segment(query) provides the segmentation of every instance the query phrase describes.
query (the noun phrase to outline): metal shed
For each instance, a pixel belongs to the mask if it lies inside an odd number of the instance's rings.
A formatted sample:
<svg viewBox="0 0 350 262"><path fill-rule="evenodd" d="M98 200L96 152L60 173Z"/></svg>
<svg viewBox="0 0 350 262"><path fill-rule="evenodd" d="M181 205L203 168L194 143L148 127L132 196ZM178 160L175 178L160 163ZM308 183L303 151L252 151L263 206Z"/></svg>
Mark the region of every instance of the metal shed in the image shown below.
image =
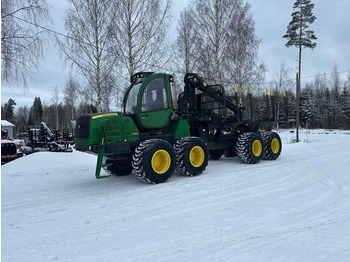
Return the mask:
<svg viewBox="0 0 350 262"><path fill-rule="evenodd" d="M1 120L1 131L7 132L7 136L11 139L14 139L14 131L15 125L6 120Z"/></svg>

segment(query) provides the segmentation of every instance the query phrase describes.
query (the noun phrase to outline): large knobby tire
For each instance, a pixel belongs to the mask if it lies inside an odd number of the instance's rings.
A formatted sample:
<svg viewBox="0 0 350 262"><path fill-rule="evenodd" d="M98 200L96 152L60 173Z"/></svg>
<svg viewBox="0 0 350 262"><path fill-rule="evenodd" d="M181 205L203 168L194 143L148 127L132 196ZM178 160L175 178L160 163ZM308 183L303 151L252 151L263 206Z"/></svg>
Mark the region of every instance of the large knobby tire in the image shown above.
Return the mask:
<svg viewBox="0 0 350 262"><path fill-rule="evenodd" d="M189 176L195 176L201 174L205 170L208 163L208 157L209 155L207 147L203 140L197 137L189 137L178 140L174 146L177 160L176 170L184 175Z"/></svg>
<svg viewBox="0 0 350 262"><path fill-rule="evenodd" d="M124 176L129 174L132 172L132 168L131 159L119 160L112 160L104 157L103 162L104 163L108 164L112 164L111 166L107 166L103 167L104 170L111 175L120 176Z"/></svg>
<svg viewBox="0 0 350 262"><path fill-rule="evenodd" d="M262 138L259 134L250 132L248 132L241 135L240 135L237 141L236 146L236 152L238 157L242 162L252 164L258 163L262 158L263 156L264 143Z"/></svg>
<svg viewBox="0 0 350 262"><path fill-rule="evenodd" d="M225 149L215 149L213 150L209 150L209 154L210 160L216 160L220 159L223 154L224 154Z"/></svg>
<svg viewBox="0 0 350 262"><path fill-rule="evenodd" d="M158 139L149 139L139 144L134 153L132 158L132 162L133 170L136 176L140 179L145 182L154 184L161 183L165 182L171 177L174 172L176 165L176 156L173 148L167 141Z"/></svg>
<svg viewBox="0 0 350 262"><path fill-rule="evenodd" d="M267 132L262 135L262 136L265 145L264 150L264 154L263 159L266 160L274 160L278 158L281 153L282 149L282 143L279 135L275 132Z"/></svg>

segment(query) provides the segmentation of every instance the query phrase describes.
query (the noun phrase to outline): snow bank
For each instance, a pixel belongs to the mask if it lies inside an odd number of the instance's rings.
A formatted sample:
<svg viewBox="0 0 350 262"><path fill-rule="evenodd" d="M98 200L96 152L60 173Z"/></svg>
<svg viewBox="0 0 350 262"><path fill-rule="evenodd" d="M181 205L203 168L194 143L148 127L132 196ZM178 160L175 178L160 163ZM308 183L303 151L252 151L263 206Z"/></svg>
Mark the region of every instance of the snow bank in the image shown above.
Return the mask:
<svg viewBox="0 0 350 262"><path fill-rule="evenodd" d="M301 143L291 143L295 135L287 131L282 133L283 150L280 158L275 161L263 161L255 165L242 164L237 158L223 158L217 161L210 161L206 171L198 177L186 177L176 174L164 184L150 185L138 181L133 175L96 180L94 176L96 156L79 152L67 153L42 152L29 155L2 166L2 261L296 261L348 261L350 254L350 178L348 170L350 155L350 135L346 132L313 131L308 133L301 130Z"/></svg>

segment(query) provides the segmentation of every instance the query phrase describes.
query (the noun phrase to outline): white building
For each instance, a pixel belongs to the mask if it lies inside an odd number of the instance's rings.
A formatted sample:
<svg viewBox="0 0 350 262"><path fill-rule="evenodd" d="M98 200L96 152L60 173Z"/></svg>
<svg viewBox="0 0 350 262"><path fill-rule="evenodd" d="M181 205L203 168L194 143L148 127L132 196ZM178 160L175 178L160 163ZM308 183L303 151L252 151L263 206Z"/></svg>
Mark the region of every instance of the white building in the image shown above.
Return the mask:
<svg viewBox="0 0 350 262"><path fill-rule="evenodd" d="M7 132L7 136L11 139L14 139L14 131L15 125L6 120L1 120L1 131Z"/></svg>

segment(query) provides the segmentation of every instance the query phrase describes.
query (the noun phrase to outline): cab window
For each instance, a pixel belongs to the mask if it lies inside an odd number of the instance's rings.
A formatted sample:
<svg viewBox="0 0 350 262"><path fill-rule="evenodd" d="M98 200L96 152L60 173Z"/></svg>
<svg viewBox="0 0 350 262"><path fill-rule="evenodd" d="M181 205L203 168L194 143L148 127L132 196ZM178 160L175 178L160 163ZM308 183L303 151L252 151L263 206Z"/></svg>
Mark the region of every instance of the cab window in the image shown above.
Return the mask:
<svg viewBox="0 0 350 262"><path fill-rule="evenodd" d="M177 92L175 85L175 83L174 82L170 82L171 93L172 99L172 105L174 110L177 110L178 109L178 105L177 98L178 97Z"/></svg>
<svg viewBox="0 0 350 262"><path fill-rule="evenodd" d="M125 113L128 114L132 114L136 113L137 101L137 97L142 83L140 82L131 87L131 88L128 93L127 98L125 105Z"/></svg>
<svg viewBox="0 0 350 262"><path fill-rule="evenodd" d="M166 85L165 79L163 77L159 77L149 81L147 85L144 90L142 97L141 112L157 111L161 110L165 110L169 108L168 103L168 101Z"/></svg>

